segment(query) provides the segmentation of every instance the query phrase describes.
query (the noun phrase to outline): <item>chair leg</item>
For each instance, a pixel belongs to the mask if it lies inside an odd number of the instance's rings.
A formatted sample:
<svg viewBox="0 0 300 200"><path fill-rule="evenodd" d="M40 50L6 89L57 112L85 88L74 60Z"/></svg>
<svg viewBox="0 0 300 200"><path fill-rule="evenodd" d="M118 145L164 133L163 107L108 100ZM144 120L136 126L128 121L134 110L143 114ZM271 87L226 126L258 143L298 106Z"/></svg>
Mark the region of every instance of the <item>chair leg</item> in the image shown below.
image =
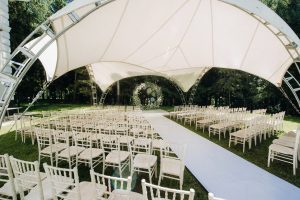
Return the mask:
<svg viewBox="0 0 300 200"><path fill-rule="evenodd" d="M271 150L269 148L268 159L268 165L266 166L270 167L270 163L271 155Z"/></svg>

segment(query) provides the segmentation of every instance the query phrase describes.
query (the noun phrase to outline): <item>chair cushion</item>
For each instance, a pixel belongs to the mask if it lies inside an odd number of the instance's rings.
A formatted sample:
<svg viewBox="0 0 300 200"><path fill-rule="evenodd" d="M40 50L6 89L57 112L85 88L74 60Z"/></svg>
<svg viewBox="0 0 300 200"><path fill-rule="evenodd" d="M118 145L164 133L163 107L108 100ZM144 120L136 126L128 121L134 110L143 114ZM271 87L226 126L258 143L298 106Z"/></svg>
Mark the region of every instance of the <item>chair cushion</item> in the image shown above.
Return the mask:
<svg viewBox="0 0 300 200"><path fill-rule="evenodd" d="M182 168L181 170L181 168L182 162L179 160L168 158L162 158L161 161L161 171L162 173L176 176L180 176ZM184 167L183 165L182 167Z"/></svg>
<svg viewBox="0 0 300 200"><path fill-rule="evenodd" d="M128 158L129 158L130 153L126 151L114 151L110 152L107 156L106 155L105 162L109 163L118 164L120 160L121 163L122 162L126 160Z"/></svg>
<svg viewBox="0 0 300 200"><path fill-rule="evenodd" d="M133 163L133 167L137 168L148 169L154 166L157 161L157 156L144 154L137 154L134 158Z"/></svg>
<svg viewBox="0 0 300 200"><path fill-rule="evenodd" d="M271 144L269 147L270 150L281 153L289 155L293 155L294 151L294 149L292 148L286 147L281 145L275 144Z"/></svg>
<svg viewBox="0 0 300 200"><path fill-rule="evenodd" d="M91 160L92 158L96 158L100 156L100 155L104 153L105 152L101 149L93 148L89 148L87 149L86 149L79 154L78 158L80 159L87 160Z"/></svg>
<svg viewBox="0 0 300 200"><path fill-rule="evenodd" d="M98 194L98 196L102 196L106 190L106 186L97 184L99 185L95 186L97 187L97 191L94 184L90 182L81 182L79 183L81 199L88 200L92 200L96 199L96 190ZM77 199L76 193L73 192L66 195L66 199ZM76 186L72 191L76 191L77 190Z"/></svg>
<svg viewBox="0 0 300 200"><path fill-rule="evenodd" d="M70 156L70 157L75 156L81 152L85 150L85 149L86 148L82 147L71 146L62 151L58 154L60 156L58 157L68 158ZM69 153L70 150L70 154Z"/></svg>

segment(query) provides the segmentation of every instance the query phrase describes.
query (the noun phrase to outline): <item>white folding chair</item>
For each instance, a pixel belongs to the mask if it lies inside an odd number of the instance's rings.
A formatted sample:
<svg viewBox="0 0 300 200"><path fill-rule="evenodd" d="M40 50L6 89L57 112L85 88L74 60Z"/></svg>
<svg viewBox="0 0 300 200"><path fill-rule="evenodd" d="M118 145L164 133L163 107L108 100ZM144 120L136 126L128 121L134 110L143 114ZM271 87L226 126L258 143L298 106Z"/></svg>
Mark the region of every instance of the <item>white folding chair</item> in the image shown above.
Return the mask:
<svg viewBox="0 0 300 200"><path fill-rule="evenodd" d="M42 158L50 158L51 165L53 165L53 160L56 156L56 154L63 150L67 147L66 145L57 143L58 144L53 144L53 140L52 135L53 130L50 129L36 128L35 127L34 132L35 134L37 139L39 156L39 164Z"/></svg>
<svg viewBox="0 0 300 200"><path fill-rule="evenodd" d="M268 167L270 166L270 162L274 160L274 159L277 160L288 163L293 165L293 175L296 175L296 170L298 166L298 151L299 145L300 131L300 127L298 127L295 138L294 145L291 149L291 147L278 144L274 144L274 143L269 146L268 161Z"/></svg>
<svg viewBox="0 0 300 200"><path fill-rule="evenodd" d="M95 190L94 185L90 182L79 182L79 178L77 168L70 169L60 168L49 166L45 163L44 162L43 166L47 175L48 176L46 177L50 179L52 195L52 199L56 200L60 199L71 200L94 200L95 198Z"/></svg>
<svg viewBox="0 0 300 200"><path fill-rule="evenodd" d="M77 165L78 167L78 163L87 164L92 168L96 167L97 166L102 162L103 164L105 153L104 155L104 150L99 148L93 148L92 145L92 134L89 132L82 132L81 135L82 137L77 138L77 136L76 134L72 134L74 135L75 146L84 148L85 149L78 154L80 155L77 155Z"/></svg>
<svg viewBox="0 0 300 200"><path fill-rule="evenodd" d="M153 155L152 156L151 143L152 142L141 145L142 144L137 144L134 140L133 144L129 144L131 155L131 175L132 177L134 172L140 173L140 172L148 174L150 183L152 183L152 178L154 174L156 178L157 176L157 156Z"/></svg>
<svg viewBox="0 0 300 200"><path fill-rule="evenodd" d="M167 147L161 150L160 173L159 178L158 185L160 185L163 178L167 178L175 180L178 180L180 185L180 189L182 189L183 182L184 178L184 170L185 168L184 161L178 158L176 154L171 148L172 147ZM173 145L178 151L182 156L182 158L184 158L185 150L185 146L174 144Z"/></svg>
<svg viewBox="0 0 300 200"><path fill-rule="evenodd" d="M17 159L12 156L10 156L10 160L18 189L21 199L32 200L39 199L43 200L44 199L49 199L49 195L45 195L45 194L49 194L49 190L47 182L45 173L41 173L39 169L39 164L36 160L35 162L30 162ZM29 191L29 192L25 197L25 192L26 192ZM43 180L44 184L41 184Z"/></svg>
<svg viewBox="0 0 300 200"><path fill-rule="evenodd" d="M53 134L54 136L55 144L59 144L64 143L66 146L66 148L60 152L56 154L56 166L58 166L59 161L67 161L70 169L75 165L77 165L77 160L79 153L80 153L86 149L84 147L76 146L77 145L70 146L70 135L72 135L72 133L66 132L62 133L58 132L55 131Z"/></svg>
<svg viewBox="0 0 300 200"><path fill-rule="evenodd" d="M90 171L91 179L92 183L93 183L96 190L96 198L99 199L103 199L103 196L106 200L109 197L114 190L125 190L130 191L131 189L131 177L125 178L123 178L108 176L94 172L94 171L92 168Z"/></svg>
<svg viewBox="0 0 300 200"><path fill-rule="evenodd" d="M190 189L190 191L179 190L163 187L156 185L151 184L146 182L144 178L142 181L142 185L143 195L145 199L148 199L148 188L150 192L151 199L164 200L178 200L176 199L185 200L193 200L195 195L195 191L194 189Z"/></svg>
<svg viewBox="0 0 300 200"><path fill-rule="evenodd" d="M0 186L0 199L10 199L17 200L17 192L14 179L12 170L8 154L3 154L5 155L0 155L0 182L2 186L1 188Z"/></svg>
<svg viewBox="0 0 300 200"><path fill-rule="evenodd" d="M119 139L118 136L116 139L112 140L104 141L106 142L102 141L104 148L108 149L109 152L108 155L106 155L103 167L103 174L105 174L105 169L109 166L114 168L118 168L118 169L120 176L121 177L122 177L122 173L128 166L130 170L130 152L120 150L120 146Z"/></svg>

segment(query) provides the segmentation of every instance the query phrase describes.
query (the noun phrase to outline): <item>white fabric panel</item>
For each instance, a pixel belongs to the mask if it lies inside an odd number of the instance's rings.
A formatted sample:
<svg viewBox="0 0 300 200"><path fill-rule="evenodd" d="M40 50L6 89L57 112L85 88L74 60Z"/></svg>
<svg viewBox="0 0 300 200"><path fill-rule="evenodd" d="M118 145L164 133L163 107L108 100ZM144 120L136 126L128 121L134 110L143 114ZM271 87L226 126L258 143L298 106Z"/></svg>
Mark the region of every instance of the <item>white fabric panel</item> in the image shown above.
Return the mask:
<svg viewBox="0 0 300 200"><path fill-rule="evenodd" d="M91 64L95 79L95 80L97 84L101 89L103 91L107 90L107 88L117 81L121 80L125 78L138 76L147 75L158 75L162 76L159 73L151 71L145 68L140 67L125 63L109 62L103 62L99 63Z"/></svg>
<svg viewBox="0 0 300 200"><path fill-rule="evenodd" d="M144 44L137 52L127 59L127 62L132 63L143 63L144 61L154 57L158 54L165 52L168 49L173 48L178 46L185 35L185 33L196 9L200 1L198 0L185 0L186 4L182 5L179 10L178 10L172 15L164 26L160 27L153 37ZM164 70L168 69L168 65L160 69ZM158 68L156 66L152 66L153 70ZM170 54L170 59L172 59L174 55ZM164 65L168 63L160 63Z"/></svg>
<svg viewBox="0 0 300 200"><path fill-rule="evenodd" d="M212 42L212 28L211 17L210 0L202 0L198 10L184 39L180 46L186 58L191 66L213 66L213 58L212 51L213 53Z"/></svg>
<svg viewBox="0 0 300 200"><path fill-rule="evenodd" d="M112 39L112 35L116 28L118 24L125 6L126 6L126 1L115 1L101 8L96 12L94 12L87 17L71 29L58 40L61 44L60 48L62 56L58 63L57 68L62 70L57 72L58 77L59 76L69 71L88 64L97 63Z"/></svg>
<svg viewBox="0 0 300 200"><path fill-rule="evenodd" d="M51 81L54 77L57 61L57 44L55 40L53 43L51 43L49 47L39 56L39 60L40 60L46 72L46 75L47 81ZM51 38L48 36L46 36L38 42L31 50L35 54L40 51L40 49L44 47L50 40ZM26 44L25 47L30 48L36 41L40 39L40 37L39 37L35 39Z"/></svg>
<svg viewBox="0 0 300 200"><path fill-rule="evenodd" d="M256 29L258 24L257 20L254 19L244 12L241 11L232 6L217 0L212 0L213 32L213 36L214 44L213 42L214 54L214 65L218 67L223 67L228 68L239 69L247 52L248 48L251 43L253 35L256 33Z"/></svg>
<svg viewBox="0 0 300 200"><path fill-rule="evenodd" d="M162 73L169 77L185 92L186 92L193 86L195 82L198 78L200 74L202 74L205 69L206 68L187 68L189 69L172 70L164 72Z"/></svg>
<svg viewBox="0 0 300 200"><path fill-rule="evenodd" d="M293 30L289 27L285 21L281 18L272 10L258 0L219 0L236 6L239 8L246 10L250 13L252 13L260 17L271 24L286 35L293 41L298 44L299 47L300 45L300 40Z"/></svg>
<svg viewBox="0 0 300 200"><path fill-rule="evenodd" d="M283 45L278 41L274 35L270 34L268 30L264 26L260 25L257 31L257 33L253 41L246 58L245 59L244 65L241 69L248 72L256 75L270 81L270 77L272 80L276 80L276 82L273 82L275 85L280 86L282 77L273 77L276 73L282 66L287 60L290 57L286 50L282 47ZM274 66L271 69L270 66Z"/></svg>
<svg viewBox="0 0 300 200"><path fill-rule="evenodd" d="M127 77L131 75L150 73L156 73L167 78L172 77L184 91L188 90L196 76L205 67L216 67L238 69L262 77L277 86L281 84L282 78L292 61L284 46L272 32L265 27L260 20L270 22L272 30L276 31L280 30L293 41L300 44L299 39L286 23L272 11L257 0L141 0L116 0L94 11L60 37L57 41L58 60L55 72L55 78L69 71L89 64L105 62L112 63L107 67L100 67L96 70L105 69L106 77L101 76L99 85L103 88L116 81L115 74L120 73L120 77ZM55 31L59 32L72 22L66 14L74 11L80 17L95 7L94 0L76 0L50 18ZM243 10L248 11L261 19L258 20ZM142 67L145 71L136 70L136 66ZM176 70L176 75L172 74ZM122 65L125 69L121 69Z"/></svg>
<svg viewBox="0 0 300 200"><path fill-rule="evenodd" d="M151 4L148 0L140 0L138 1L129 1L126 11L123 17L122 22L119 27L117 32L112 42L110 47L103 58L104 61L109 60L109 61L117 59L124 61L128 57L138 51L140 47L144 45L168 20L168 18L174 14L178 8L182 7L183 4L185 4L186 0L151 0ZM167 48L163 51L158 53L151 57L150 55L142 55L147 59L143 59L142 63L164 53L169 50Z"/></svg>

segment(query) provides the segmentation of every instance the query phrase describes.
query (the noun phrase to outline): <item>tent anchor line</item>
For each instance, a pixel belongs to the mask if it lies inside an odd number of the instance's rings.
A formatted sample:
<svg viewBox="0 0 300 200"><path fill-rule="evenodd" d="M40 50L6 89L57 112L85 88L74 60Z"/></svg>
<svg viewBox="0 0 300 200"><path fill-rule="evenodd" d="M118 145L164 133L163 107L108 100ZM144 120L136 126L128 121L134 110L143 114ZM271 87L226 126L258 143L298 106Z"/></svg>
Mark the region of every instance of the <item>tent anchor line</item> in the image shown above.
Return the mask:
<svg viewBox="0 0 300 200"><path fill-rule="evenodd" d="M101 7L115 0L110 0L104 1L98 0L100 1L95 2L93 7L85 13L80 16L75 13L75 11L70 12L67 16L71 19L71 23L62 30L56 33L51 27L52 21L49 19L36 28L13 52L5 65L0 71L0 127L1 127L6 111L13 96L18 86L27 72L33 64L46 49L58 38L83 19L96 10ZM48 42L42 46L43 47L38 46L39 42L44 39L47 39ZM36 38L37 35L41 35L40 38L28 46L29 42ZM31 52L34 49L39 49L36 53ZM76 20L74 20L74 15L76 15Z"/></svg>

